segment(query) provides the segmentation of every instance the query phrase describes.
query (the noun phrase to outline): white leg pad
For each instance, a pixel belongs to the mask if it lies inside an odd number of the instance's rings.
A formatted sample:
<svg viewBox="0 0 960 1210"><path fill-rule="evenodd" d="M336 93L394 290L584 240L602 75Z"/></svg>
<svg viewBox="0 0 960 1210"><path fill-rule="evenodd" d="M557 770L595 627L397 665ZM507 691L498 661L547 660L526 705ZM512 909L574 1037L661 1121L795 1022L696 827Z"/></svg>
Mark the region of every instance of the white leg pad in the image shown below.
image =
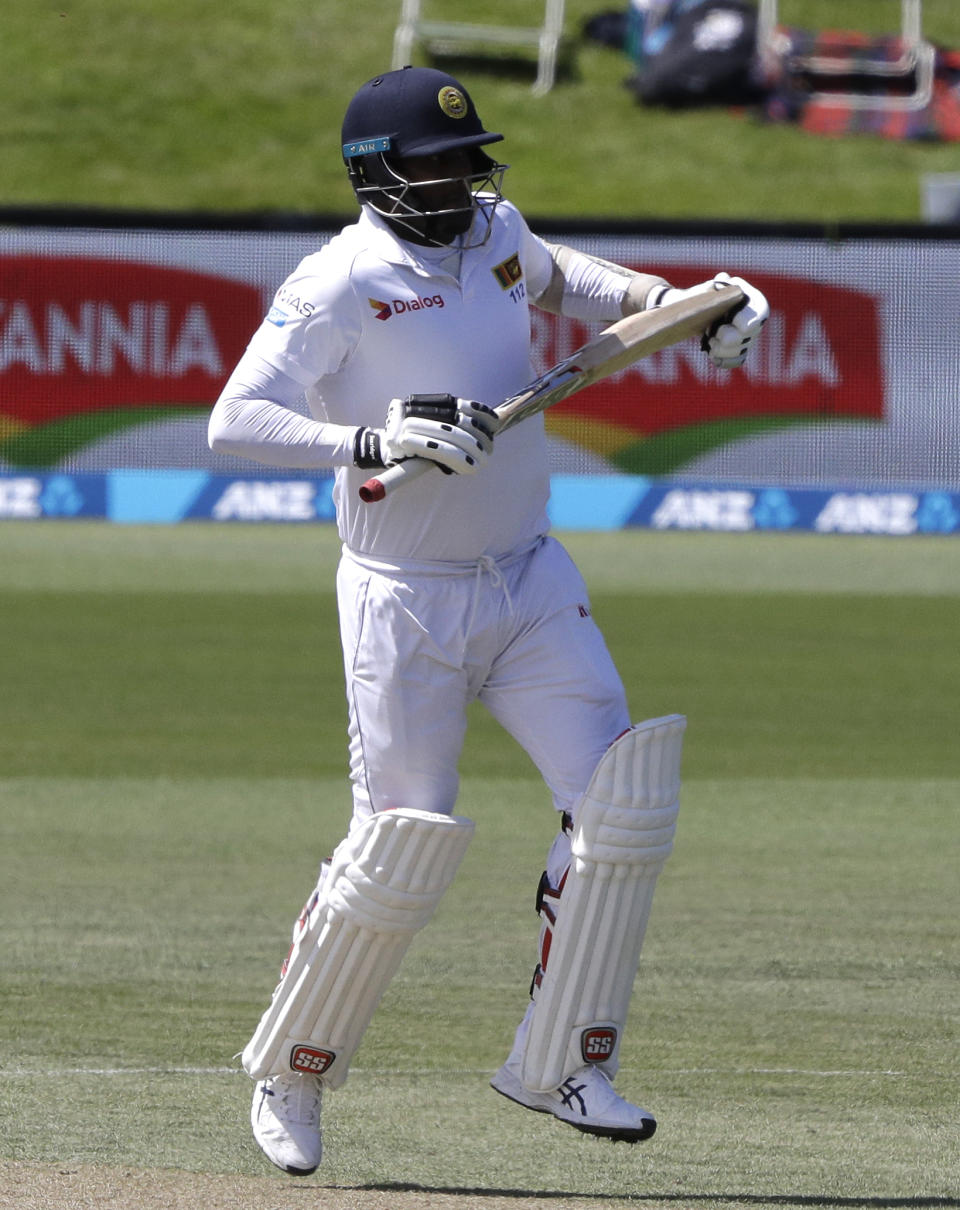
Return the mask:
<svg viewBox="0 0 960 1210"><path fill-rule="evenodd" d="M338 847L320 884L319 894L294 941L280 984L242 1056L243 1067L255 1080L292 1071L321 1075L326 1087L337 1088L345 1081L349 1063L383 994L416 933L427 924L455 874L475 829L472 820L411 809L399 809L376 814L354 829Z"/></svg>
<svg viewBox="0 0 960 1210"><path fill-rule="evenodd" d="M521 1067L521 1081L529 1090L551 1091L586 1063L603 1064L609 1074L614 1072L658 874L672 850L679 804L681 750L686 719L674 714L639 724L614 742L601 759L584 795L575 808L571 861L557 909L548 958L527 1033Z"/></svg>

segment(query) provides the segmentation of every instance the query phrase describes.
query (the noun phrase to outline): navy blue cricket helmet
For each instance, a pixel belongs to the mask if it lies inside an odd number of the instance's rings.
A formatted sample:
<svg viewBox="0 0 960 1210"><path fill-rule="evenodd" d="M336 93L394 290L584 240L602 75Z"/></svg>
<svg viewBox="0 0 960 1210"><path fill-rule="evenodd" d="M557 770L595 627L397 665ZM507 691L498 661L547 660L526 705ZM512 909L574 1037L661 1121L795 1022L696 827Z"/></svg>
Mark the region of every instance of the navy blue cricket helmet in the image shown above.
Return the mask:
<svg viewBox="0 0 960 1210"><path fill-rule="evenodd" d="M503 135L486 130L466 89L453 77L435 68L407 67L379 75L365 83L350 101L342 124L342 153L357 199L378 212L401 237L421 244L444 245L466 235L480 211L486 220L476 238L464 246L486 240L493 211L500 200L502 179L505 168L481 149L502 139Z"/></svg>

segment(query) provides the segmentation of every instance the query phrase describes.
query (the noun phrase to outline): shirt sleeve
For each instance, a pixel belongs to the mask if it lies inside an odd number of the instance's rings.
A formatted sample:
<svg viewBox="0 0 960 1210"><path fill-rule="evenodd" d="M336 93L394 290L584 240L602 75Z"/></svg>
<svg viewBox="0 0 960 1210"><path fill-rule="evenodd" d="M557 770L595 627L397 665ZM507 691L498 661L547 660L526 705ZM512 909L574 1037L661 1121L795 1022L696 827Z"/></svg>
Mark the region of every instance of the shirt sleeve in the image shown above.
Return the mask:
<svg viewBox="0 0 960 1210"><path fill-rule="evenodd" d="M360 307L350 281L348 267L342 265L328 247L304 259L277 291L266 316L250 342L251 350L306 388L322 377L338 370L355 350L361 334Z"/></svg>
<svg viewBox="0 0 960 1210"><path fill-rule="evenodd" d="M301 383L264 359L249 347L230 377L212 411L208 426L208 444L214 452L246 458L271 466L295 468L326 468L353 464L357 426L339 425L310 418L295 409L304 391Z"/></svg>
<svg viewBox="0 0 960 1210"><path fill-rule="evenodd" d="M360 325L357 302L347 274L341 272L326 248L306 258L277 291L266 315L213 407L208 427L208 443L213 451L246 458L268 465L295 468L326 468L353 464L357 426L336 424L304 415L296 408L304 392L326 374L335 372L351 355L359 339Z"/></svg>
<svg viewBox="0 0 960 1210"><path fill-rule="evenodd" d="M611 322L635 311L644 309L653 287L667 285L663 278L650 274L645 274L581 252L565 245L554 245L537 239L548 259L546 272L542 266L542 259L538 262L539 274L536 282L531 280L531 295L535 304L543 310L581 320Z"/></svg>

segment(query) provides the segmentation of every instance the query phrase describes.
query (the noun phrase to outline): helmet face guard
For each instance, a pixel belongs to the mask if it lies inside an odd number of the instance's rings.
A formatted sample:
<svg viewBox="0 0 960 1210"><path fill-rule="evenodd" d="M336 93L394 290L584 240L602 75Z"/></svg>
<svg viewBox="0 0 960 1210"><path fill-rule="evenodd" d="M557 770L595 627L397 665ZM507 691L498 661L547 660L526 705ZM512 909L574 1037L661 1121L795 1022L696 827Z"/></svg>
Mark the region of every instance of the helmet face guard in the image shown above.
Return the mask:
<svg viewBox="0 0 960 1210"><path fill-rule="evenodd" d="M490 158L477 146L463 155L442 154L424 158L417 164L418 157L392 157L384 153L362 156L348 162L348 173L357 199L385 219L394 231L403 238L425 245L446 246L462 236L461 247L468 248L484 244L489 235L493 214L502 197L502 181L507 166Z"/></svg>
<svg viewBox="0 0 960 1210"><path fill-rule="evenodd" d="M462 247L474 247L487 239L493 214L502 196L502 180L506 167L488 156L482 146L502 140L502 136L485 130L468 94L454 78L436 69L410 67L380 75L363 86L352 99L345 115L342 134L344 161L358 201L373 208L401 238L425 245L445 246L463 237Z"/></svg>

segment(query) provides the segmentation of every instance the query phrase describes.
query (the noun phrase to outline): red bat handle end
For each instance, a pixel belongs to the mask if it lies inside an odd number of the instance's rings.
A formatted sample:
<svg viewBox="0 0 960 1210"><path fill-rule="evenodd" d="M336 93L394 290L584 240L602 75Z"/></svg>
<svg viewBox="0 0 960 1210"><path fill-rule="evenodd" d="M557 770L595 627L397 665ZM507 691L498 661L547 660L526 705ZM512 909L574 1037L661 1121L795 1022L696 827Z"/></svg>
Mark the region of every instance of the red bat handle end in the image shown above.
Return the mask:
<svg viewBox="0 0 960 1210"><path fill-rule="evenodd" d="M385 498L386 490L378 478L372 478L363 483L359 490L359 496L364 503L378 502Z"/></svg>

